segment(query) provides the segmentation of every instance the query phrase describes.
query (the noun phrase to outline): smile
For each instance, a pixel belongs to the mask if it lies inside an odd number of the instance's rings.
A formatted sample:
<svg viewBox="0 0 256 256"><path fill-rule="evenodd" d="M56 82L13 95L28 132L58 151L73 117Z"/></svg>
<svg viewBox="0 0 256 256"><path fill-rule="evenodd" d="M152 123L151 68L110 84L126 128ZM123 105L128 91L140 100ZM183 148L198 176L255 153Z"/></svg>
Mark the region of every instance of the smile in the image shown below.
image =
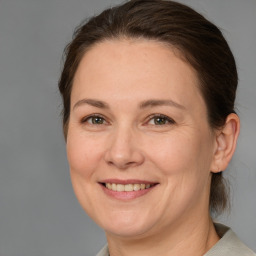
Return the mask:
<svg viewBox="0 0 256 256"><path fill-rule="evenodd" d="M128 180L112 179L108 179L103 181L99 182L103 191L108 197L119 200L124 201L130 201L130 200L138 198L149 193L156 188L159 183L155 183L150 181L142 180L131 180L133 179Z"/></svg>
<svg viewBox="0 0 256 256"><path fill-rule="evenodd" d="M153 184L124 184L108 183L104 183L105 187L110 190L114 191L123 192L123 191L128 192L143 190L149 189L151 187L155 185Z"/></svg>

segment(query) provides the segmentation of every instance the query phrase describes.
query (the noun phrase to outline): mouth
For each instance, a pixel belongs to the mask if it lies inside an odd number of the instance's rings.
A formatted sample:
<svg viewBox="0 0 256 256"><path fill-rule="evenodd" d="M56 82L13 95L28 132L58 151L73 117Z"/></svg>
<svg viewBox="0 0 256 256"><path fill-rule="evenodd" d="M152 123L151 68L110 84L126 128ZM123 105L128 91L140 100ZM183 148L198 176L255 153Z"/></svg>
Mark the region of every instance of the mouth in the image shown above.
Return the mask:
<svg viewBox="0 0 256 256"><path fill-rule="evenodd" d="M117 199L127 200L128 199L133 199L141 196L146 194L159 184L160 183L155 183L146 181L132 180L106 180L103 182L99 182L99 183L103 189L104 192L109 196L113 197Z"/></svg>
<svg viewBox="0 0 256 256"><path fill-rule="evenodd" d="M143 183L127 184L109 183L100 183L108 189L113 191L122 192L130 192L134 191L145 190L150 188L156 185L156 184Z"/></svg>

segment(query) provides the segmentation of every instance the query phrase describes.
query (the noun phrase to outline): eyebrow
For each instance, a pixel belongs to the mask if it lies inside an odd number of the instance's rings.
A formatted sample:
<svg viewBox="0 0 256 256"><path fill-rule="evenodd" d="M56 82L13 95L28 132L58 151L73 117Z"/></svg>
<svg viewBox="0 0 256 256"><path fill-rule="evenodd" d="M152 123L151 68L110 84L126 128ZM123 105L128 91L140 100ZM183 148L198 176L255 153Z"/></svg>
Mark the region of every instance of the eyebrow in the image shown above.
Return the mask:
<svg viewBox="0 0 256 256"><path fill-rule="evenodd" d="M151 99L149 100L143 101L140 105L141 110L143 108L151 107L162 106L170 106L175 107L181 109L183 109L184 111L185 107L184 106L172 100L163 100L155 99Z"/></svg>
<svg viewBox="0 0 256 256"><path fill-rule="evenodd" d="M74 107L73 105L73 110L78 107L83 105L87 105L86 104L91 106L103 109L109 109L109 105L105 102L99 100L91 99L82 99L75 103Z"/></svg>
<svg viewBox="0 0 256 256"><path fill-rule="evenodd" d="M180 109L184 109L186 108L182 105L172 100L171 100L151 99L149 100L147 100L140 103L139 108L142 109L150 107L163 106L170 106L175 107ZM73 107L73 110L78 107L84 105L88 105L102 109L108 109L110 108L108 104L106 102L98 100L92 99L84 99L77 101Z"/></svg>

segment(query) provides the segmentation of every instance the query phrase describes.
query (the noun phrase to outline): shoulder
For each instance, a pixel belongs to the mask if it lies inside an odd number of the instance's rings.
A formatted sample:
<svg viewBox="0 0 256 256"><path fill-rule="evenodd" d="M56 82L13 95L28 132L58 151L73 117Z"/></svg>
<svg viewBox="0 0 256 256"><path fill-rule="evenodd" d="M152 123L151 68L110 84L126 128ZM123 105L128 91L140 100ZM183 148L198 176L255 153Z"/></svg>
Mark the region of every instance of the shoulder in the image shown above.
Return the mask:
<svg viewBox="0 0 256 256"><path fill-rule="evenodd" d="M204 256L231 256L229 255L236 256L256 256L256 254L245 245L236 235L230 228L221 224L220 224L215 223L215 227L218 234L221 238ZM96 256L109 256L108 250L108 246L106 244Z"/></svg>
<svg viewBox="0 0 256 256"><path fill-rule="evenodd" d="M98 253L96 256L109 256L107 243Z"/></svg>
<svg viewBox="0 0 256 256"><path fill-rule="evenodd" d="M217 232L221 238L204 256L230 256L228 255L237 256L256 256L256 254L245 245L236 235L230 228L225 226L221 224L216 223L215 226Z"/></svg>

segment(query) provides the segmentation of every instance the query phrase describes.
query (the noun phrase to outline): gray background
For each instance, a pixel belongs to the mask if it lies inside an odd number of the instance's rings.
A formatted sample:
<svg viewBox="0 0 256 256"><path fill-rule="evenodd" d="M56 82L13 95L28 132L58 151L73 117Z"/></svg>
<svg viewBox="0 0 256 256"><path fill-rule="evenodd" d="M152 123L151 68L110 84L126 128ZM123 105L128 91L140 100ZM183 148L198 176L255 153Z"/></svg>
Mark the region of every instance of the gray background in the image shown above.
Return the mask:
<svg viewBox="0 0 256 256"><path fill-rule="evenodd" d="M80 207L72 191L61 128L60 109L60 99L57 89L57 82L60 72L62 51L66 43L71 39L74 28L85 18L121 1L101 0L0 0L0 169L0 256L93 256L105 242L104 233L87 216ZM186 3L205 15L222 29L236 57L240 79L237 102L238 112L242 121L242 129L236 154L226 174L232 185L232 210L230 215L221 216L220 221L232 226L243 241L256 251L256 154L255 150L256 140L256 116L255 112L256 102L256 0L184 0L180 2Z"/></svg>

